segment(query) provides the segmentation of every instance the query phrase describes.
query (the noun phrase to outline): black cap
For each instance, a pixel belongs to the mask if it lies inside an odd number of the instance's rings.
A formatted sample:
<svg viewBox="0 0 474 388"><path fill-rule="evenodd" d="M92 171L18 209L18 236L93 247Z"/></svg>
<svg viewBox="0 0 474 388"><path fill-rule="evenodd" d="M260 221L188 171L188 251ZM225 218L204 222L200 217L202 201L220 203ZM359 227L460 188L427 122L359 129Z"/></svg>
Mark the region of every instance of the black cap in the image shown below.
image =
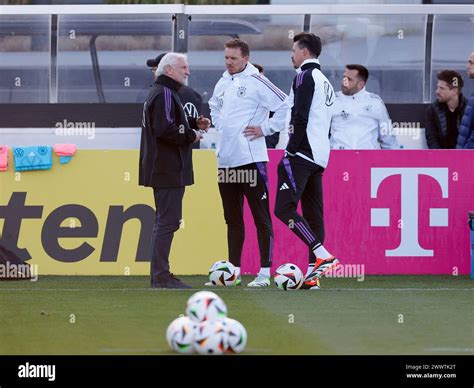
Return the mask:
<svg viewBox="0 0 474 388"><path fill-rule="evenodd" d="M159 64L161 60L167 53L163 53L159 55L156 58L152 59L148 59L146 63L148 67L152 68L154 67L158 67Z"/></svg>

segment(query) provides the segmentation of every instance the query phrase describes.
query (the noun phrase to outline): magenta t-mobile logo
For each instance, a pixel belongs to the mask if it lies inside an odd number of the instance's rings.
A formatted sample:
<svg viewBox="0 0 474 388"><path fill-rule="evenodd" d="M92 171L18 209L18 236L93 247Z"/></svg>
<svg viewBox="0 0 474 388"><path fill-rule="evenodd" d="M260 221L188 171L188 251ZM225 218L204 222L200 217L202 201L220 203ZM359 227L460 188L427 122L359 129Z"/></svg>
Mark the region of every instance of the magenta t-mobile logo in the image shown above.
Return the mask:
<svg viewBox="0 0 474 388"><path fill-rule="evenodd" d="M440 186L442 191L442 198L448 198L448 168L371 168L371 198L377 198L377 191L382 182L388 177L395 175L401 175L401 238L400 245L395 249L385 251L386 256L434 256L433 250L425 249L420 246L418 238L419 234L418 209L419 202L418 189L419 175L426 175L436 180ZM448 208L429 208L429 227L448 227ZM390 208L371 208L371 227L386 227L390 226Z"/></svg>

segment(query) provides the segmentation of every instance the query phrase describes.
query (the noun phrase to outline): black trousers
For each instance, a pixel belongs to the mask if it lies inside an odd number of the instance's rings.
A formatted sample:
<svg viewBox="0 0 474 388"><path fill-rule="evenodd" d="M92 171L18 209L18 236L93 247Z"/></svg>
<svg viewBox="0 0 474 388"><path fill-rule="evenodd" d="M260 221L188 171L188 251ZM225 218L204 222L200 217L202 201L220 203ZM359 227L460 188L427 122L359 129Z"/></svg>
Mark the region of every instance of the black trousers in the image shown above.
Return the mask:
<svg viewBox="0 0 474 388"><path fill-rule="evenodd" d="M170 276L169 255L174 234L179 228L182 217L182 205L185 189L185 187L177 187L175 188L154 188L154 196L156 208L156 216L152 236L152 242L151 246L152 250L150 271L151 277L151 286L155 285L156 283L165 282Z"/></svg>
<svg viewBox="0 0 474 388"><path fill-rule="evenodd" d="M218 184L223 206L225 219L227 226L228 250L229 258L230 262L236 266L240 267L242 251L245 238L245 228L243 212L244 196L247 200L256 226L259 246L261 267L271 267L272 262L273 240L273 229L269 205L268 179L265 162L257 162L233 168L218 169Z"/></svg>
<svg viewBox="0 0 474 388"><path fill-rule="evenodd" d="M275 209L275 215L291 229L309 248L309 262L314 263L316 258L312 250L324 242L323 194L322 182L323 168L298 156L288 158L283 158L278 165L278 182ZM297 211L298 204L301 199L303 217Z"/></svg>

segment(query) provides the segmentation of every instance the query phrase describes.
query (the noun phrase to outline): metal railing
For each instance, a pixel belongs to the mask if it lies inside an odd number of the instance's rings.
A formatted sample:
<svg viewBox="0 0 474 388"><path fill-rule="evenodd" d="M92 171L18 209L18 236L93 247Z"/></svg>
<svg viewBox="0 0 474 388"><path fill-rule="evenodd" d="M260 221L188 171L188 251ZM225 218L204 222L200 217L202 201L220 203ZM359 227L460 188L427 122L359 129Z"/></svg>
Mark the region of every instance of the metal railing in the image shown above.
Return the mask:
<svg viewBox="0 0 474 388"><path fill-rule="evenodd" d="M16 6L0 5L0 14L19 15L33 15L44 14L48 15L79 14L169 14L206 15L258 14L269 15L316 14L339 15L381 15L385 14L402 15L423 15L432 14L447 15L462 14L467 15L474 14L474 5L443 5L387 4L317 5L190 5L178 4L174 5L164 4L140 4L138 5L30 5Z"/></svg>
<svg viewBox="0 0 474 388"><path fill-rule="evenodd" d="M110 15L141 14L170 15L173 23L172 33L172 50L187 53L189 46L188 40L190 19L195 15L304 15L304 22L301 27L301 31L309 31L311 27L311 17L315 15L426 15L423 86L423 102L429 102L431 94L431 78L433 26L433 15L474 15L474 5L382 5L378 4L362 5L267 5L196 6L179 4L175 5L164 5L160 4L152 5L141 5L44 5L0 6L0 15L50 15L51 19L50 63L49 74L50 78L49 103L58 103L58 70L57 65L58 43L58 15ZM100 102L105 102L95 41L100 32L96 32L90 38L90 50L96 87ZM258 29L245 28L241 24L225 35L236 36L245 33L258 33ZM0 23L0 36L10 34L12 26L7 23ZM15 26L16 33L20 34L23 27L25 34L32 34L31 25ZM215 27L216 34L220 34L228 28L224 25L218 27L216 23ZM151 31L133 30L134 34L149 34ZM121 25L115 25L114 30L120 31ZM104 33L108 25L103 25ZM127 34L132 32L126 29Z"/></svg>

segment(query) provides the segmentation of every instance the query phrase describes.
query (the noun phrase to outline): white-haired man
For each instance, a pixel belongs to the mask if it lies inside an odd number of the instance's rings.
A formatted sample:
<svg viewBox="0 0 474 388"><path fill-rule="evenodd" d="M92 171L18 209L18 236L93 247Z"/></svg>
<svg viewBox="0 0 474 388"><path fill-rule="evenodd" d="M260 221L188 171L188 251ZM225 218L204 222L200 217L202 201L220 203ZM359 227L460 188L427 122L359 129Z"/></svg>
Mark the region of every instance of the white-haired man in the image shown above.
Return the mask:
<svg viewBox="0 0 474 388"><path fill-rule="evenodd" d="M193 185L192 149L191 144L198 141L203 137L198 129L206 131L210 124L210 120L201 116L195 118L186 116L177 91L185 82L190 73L186 56L178 53L168 53L161 60L156 71L157 78L144 104L143 113L139 173L139 184L145 186L153 188L156 208L156 218L152 236L152 251L150 272L152 288L192 288L179 280L170 272L169 255L174 232L178 230L182 214L182 203L186 185Z"/></svg>

